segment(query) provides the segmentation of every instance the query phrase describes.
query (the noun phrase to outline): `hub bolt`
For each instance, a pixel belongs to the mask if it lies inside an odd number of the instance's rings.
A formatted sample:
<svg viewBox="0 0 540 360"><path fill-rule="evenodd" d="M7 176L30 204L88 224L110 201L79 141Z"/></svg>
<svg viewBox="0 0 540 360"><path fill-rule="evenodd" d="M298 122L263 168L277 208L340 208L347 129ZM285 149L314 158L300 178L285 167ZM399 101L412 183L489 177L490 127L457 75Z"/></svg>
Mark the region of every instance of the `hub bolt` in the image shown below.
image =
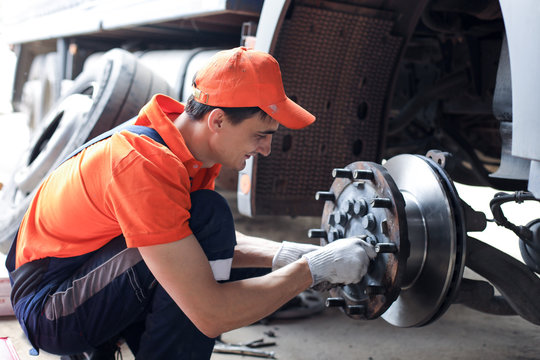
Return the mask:
<svg viewBox="0 0 540 360"><path fill-rule="evenodd" d="M373 208L392 208L393 206L392 200L388 198L374 198L371 204Z"/></svg>
<svg viewBox="0 0 540 360"><path fill-rule="evenodd" d="M317 238L322 238L327 239L327 232L322 229L312 229L308 230L308 238L312 238L310 239Z"/></svg>
<svg viewBox="0 0 540 360"><path fill-rule="evenodd" d="M346 178L351 179L353 178L353 174L352 170L348 169L341 169L337 168L332 170L332 176L335 178Z"/></svg>
<svg viewBox="0 0 540 360"><path fill-rule="evenodd" d="M396 253L398 252L398 248L396 244L394 243L379 243L375 245L375 251L378 253Z"/></svg>
<svg viewBox="0 0 540 360"><path fill-rule="evenodd" d="M346 304L345 300L343 298L339 297L331 297L326 299L326 307L344 307Z"/></svg>
<svg viewBox="0 0 540 360"><path fill-rule="evenodd" d="M364 315L366 309L364 305L349 305L348 304L347 309L348 314L353 315Z"/></svg>
<svg viewBox="0 0 540 360"><path fill-rule="evenodd" d="M358 169L353 171L353 179L358 180L372 180L374 179L374 175L373 171L369 170L358 170Z"/></svg>
<svg viewBox="0 0 540 360"><path fill-rule="evenodd" d="M318 191L315 196L316 201L317 200L326 201L335 201L335 194L329 191Z"/></svg>

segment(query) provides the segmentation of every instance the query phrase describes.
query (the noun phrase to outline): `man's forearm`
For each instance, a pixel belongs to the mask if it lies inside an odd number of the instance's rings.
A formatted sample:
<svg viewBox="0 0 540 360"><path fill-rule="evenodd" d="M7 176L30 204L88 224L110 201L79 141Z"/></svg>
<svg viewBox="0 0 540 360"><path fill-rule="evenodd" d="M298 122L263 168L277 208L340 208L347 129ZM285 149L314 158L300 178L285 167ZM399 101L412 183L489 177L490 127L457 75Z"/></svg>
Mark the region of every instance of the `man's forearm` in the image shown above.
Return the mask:
<svg viewBox="0 0 540 360"><path fill-rule="evenodd" d="M301 259L285 267L261 277L252 278L233 282L220 284L227 303L225 307L233 311L228 314L223 314L222 320L223 332L251 324L274 312L292 298L308 288L312 285L312 277L306 259Z"/></svg>
<svg viewBox="0 0 540 360"><path fill-rule="evenodd" d="M268 268L272 267L272 260L279 248L281 244L278 242L258 237L248 236L236 231L237 245L235 248L232 267L234 268L249 267L264 267Z"/></svg>
<svg viewBox="0 0 540 360"><path fill-rule="evenodd" d="M138 248L144 260L156 278L183 311L198 328L209 337L215 337L223 332L253 323L276 310L290 299L312 285L312 277L307 261L302 259L262 277L226 283L216 283L206 257L194 236L190 235L186 238L177 242Z"/></svg>

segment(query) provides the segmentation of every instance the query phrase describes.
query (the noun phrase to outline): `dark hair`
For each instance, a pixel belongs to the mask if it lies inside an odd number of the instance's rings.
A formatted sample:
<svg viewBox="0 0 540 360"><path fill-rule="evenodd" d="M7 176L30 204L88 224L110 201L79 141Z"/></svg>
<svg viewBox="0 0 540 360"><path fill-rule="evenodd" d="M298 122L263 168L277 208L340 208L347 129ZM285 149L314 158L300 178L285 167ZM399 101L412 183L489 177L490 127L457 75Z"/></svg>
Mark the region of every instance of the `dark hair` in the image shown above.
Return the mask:
<svg viewBox="0 0 540 360"><path fill-rule="evenodd" d="M204 104L200 103L194 99L193 95L191 95L186 102L185 111L189 116L195 120L199 120L206 114L217 108L219 108L223 110L227 117L231 122L234 125L240 124L244 120L257 114L263 119L269 117L263 110L258 107L217 107Z"/></svg>

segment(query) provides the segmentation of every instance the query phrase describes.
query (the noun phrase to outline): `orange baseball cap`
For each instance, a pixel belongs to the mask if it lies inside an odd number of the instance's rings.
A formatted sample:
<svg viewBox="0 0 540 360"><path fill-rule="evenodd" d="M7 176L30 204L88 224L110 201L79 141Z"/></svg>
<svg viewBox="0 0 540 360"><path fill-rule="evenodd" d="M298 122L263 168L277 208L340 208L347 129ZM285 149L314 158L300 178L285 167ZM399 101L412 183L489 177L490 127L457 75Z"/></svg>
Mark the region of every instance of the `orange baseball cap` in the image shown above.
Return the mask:
<svg viewBox="0 0 540 360"><path fill-rule="evenodd" d="M197 102L216 107L258 107L285 127L293 129L299 129L307 126L315 121L315 116L288 98L285 94L279 65L275 59L267 53L241 47L219 52L211 58L208 64L197 72L193 89L193 96Z"/></svg>

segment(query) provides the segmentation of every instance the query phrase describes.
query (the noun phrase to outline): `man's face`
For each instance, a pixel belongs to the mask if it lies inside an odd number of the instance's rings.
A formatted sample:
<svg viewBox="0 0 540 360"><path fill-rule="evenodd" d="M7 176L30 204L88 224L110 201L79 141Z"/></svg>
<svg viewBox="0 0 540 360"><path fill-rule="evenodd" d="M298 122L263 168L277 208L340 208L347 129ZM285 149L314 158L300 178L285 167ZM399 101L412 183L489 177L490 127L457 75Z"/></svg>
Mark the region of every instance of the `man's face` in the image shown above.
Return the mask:
<svg viewBox="0 0 540 360"><path fill-rule="evenodd" d="M258 154L265 156L269 155L271 151L271 146L272 136L277 130L280 124L276 121L268 118L263 119L257 114L236 125L232 124L225 116L222 127L216 136L212 146L219 163L234 170L239 171L245 167L247 159Z"/></svg>

